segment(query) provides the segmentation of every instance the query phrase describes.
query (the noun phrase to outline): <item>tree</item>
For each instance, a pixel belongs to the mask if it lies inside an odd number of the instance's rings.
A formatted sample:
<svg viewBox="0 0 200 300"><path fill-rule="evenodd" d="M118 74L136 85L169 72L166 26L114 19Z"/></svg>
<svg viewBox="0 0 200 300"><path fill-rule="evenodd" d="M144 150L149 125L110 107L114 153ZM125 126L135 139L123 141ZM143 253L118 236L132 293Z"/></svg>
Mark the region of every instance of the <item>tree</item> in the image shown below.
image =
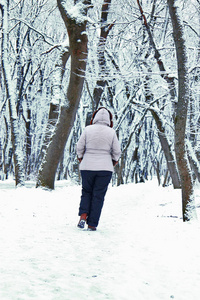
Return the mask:
<svg viewBox="0 0 200 300"><path fill-rule="evenodd" d="M113 175L113 184L119 184L144 180L156 175L160 184L166 177L166 184L173 183L177 176L173 178L173 171L167 172L171 166L175 167L174 132L175 109L178 95L176 56L174 49L174 41L171 32L169 9L166 1L148 0L137 1L117 0L100 0L92 1L94 8L87 11L87 45L88 49L87 68L81 74L85 79L75 121L70 116L66 118L62 108L70 103L67 98L71 71L71 47L68 42L68 34L56 1L10 0L8 12L8 39L6 71L10 72L14 97L17 113L18 149L22 150L23 163L25 174L25 179L35 180L43 158L47 158L47 150L54 158L56 151L49 152L49 142L53 144L52 134L57 127L61 116L66 120L71 120L72 129L67 139L65 149L57 167L56 179L78 179L78 164L76 158L75 145L86 123L87 117L97 105L106 105L113 113L114 123L123 151L120 162ZM199 0L184 0L182 11L187 48L190 66L189 72L190 78L190 99L186 132L187 140L187 152L192 170L192 175L200 179L199 152L199 130L200 126L199 109L199 84L200 80L199 71ZM11 122L2 65L0 63L0 175L3 180L14 174L14 154L11 139ZM84 12L77 14L84 1L65 0L60 2L71 17L74 13L85 18ZM2 54L2 32L1 30L0 50ZM49 164L55 164L52 157ZM53 174L51 169L45 169ZM1 4L7 3L0 0ZM88 6L82 6L87 10Z"/></svg>
<svg viewBox="0 0 200 300"><path fill-rule="evenodd" d="M173 34L176 50L178 73L178 100L176 109L175 126L175 151L179 173L180 174L182 194L182 203L183 221L188 221L192 219L195 211L194 196L193 184L191 172L187 155L186 144L186 127L188 106L190 95L189 81L188 66L188 58L186 45L184 33L184 27L181 18L181 14L179 10L180 6L180 2L173 0L167 0L168 5L173 28Z"/></svg>
<svg viewBox="0 0 200 300"><path fill-rule="evenodd" d="M175 159L166 134L165 131L164 123L162 120L163 118L161 114L161 109L158 113L158 107L154 108L152 107L150 110L155 121L158 131L158 135L160 140L161 146L165 156L169 172L171 177L174 188L180 188L180 181ZM168 87L171 98L171 102L173 102L176 96L175 82L173 77L170 77L167 72L158 49L157 48L150 27L139 0L137 2L143 21L144 27L148 34L149 43L154 52L154 56L156 60L157 64L159 68L161 77L167 82ZM151 92L150 81L150 75L145 76L146 81L145 86L145 92L147 103L149 103L149 101L153 101L153 96ZM153 2L151 17L154 15L155 5L156 1ZM149 50L145 57L147 58L151 55ZM149 73L153 72L152 71L150 65L148 68Z"/></svg>
<svg viewBox="0 0 200 300"><path fill-rule="evenodd" d="M69 40L69 49L71 57L71 67L69 83L66 98L61 105L59 117L55 129L48 146L40 168L36 186L42 186L50 189L54 189L55 176L59 162L63 154L66 143L74 123L81 96L84 80L87 58L87 38L86 29L87 21L86 17L88 9L91 4L89 0L75 1L75 5L72 10L60 0L57 0L58 7L68 32ZM73 16L73 10L75 13Z"/></svg>
<svg viewBox="0 0 200 300"><path fill-rule="evenodd" d="M111 4L111 0L104 0L102 5L100 25L101 25L100 31L100 35L97 50L98 57L99 71L99 78L96 83L96 87L94 88L93 95L93 99L94 103L93 108L97 109L106 85L106 80L103 78L107 75L106 68L106 63L105 54L106 46L106 42L108 35L114 24L115 23L107 24L109 8Z"/></svg>
<svg viewBox="0 0 200 300"><path fill-rule="evenodd" d="M11 126L11 137L13 152L14 163L15 179L16 186L25 184L24 183L23 158L22 149L21 151L20 144L19 132L18 119L17 112L15 103L16 99L12 88L11 77L8 60L8 1L4 0L6 1L1 1L0 7L2 14L2 40L1 51L2 49L1 57L1 61L4 81L6 89L6 95L9 107L10 120Z"/></svg>
<svg viewBox="0 0 200 300"><path fill-rule="evenodd" d="M44 56L40 54L44 50L46 45L50 45L51 38L48 31L44 29L45 23L48 29L48 22L44 18L43 11L48 12L51 8L50 4L43 0L39 2L28 0L26 1L22 0L17 3L13 0L1 2L2 8L7 4L7 44L4 52L5 40L5 34L1 35L1 59L6 58L6 63L0 65L0 74L4 75L3 68L4 65L6 73L11 79L10 82L4 81L5 76L0 76L1 112L0 110L1 125L1 138L3 153L3 170L2 178L8 178L13 172L15 162L14 151L11 140L12 136L11 131L12 128L9 115L9 102L6 94L9 86L10 93L13 95L12 107L12 111L16 111L16 115L15 130L18 136L17 143L18 152L23 165L22 169L26 179L30 179L33 175L38 164L38 150L43 135L41 129L44 127L38 122L45 123L45 105L48 101L46 82L44 73L48 79L48 66L43 67ZM41 105L43 110L39 109Z"/></svg>

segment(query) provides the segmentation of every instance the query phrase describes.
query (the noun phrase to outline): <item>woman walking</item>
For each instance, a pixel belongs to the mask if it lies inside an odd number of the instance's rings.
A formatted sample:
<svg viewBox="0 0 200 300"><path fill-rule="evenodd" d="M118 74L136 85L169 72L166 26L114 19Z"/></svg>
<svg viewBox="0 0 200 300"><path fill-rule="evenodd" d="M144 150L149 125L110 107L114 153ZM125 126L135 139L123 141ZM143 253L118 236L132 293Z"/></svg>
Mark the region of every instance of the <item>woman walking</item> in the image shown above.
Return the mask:
<svg viewBox="0 0 200 300"><path fill-rule="evenodd" d="M82 192L79 210L80 219L78 225L79 228L84 228L86 222L88 225L88 230L95 231L98 225L103 205L106 192L112 176L113 168L118 162L121 152L119 142L117 138L116 133L113 128L112 113L104 107L101 107L95 111L90 123L91 125L86 127L81 136L77 144L77 154L80 164L80 168L82 180Z"/></svg>

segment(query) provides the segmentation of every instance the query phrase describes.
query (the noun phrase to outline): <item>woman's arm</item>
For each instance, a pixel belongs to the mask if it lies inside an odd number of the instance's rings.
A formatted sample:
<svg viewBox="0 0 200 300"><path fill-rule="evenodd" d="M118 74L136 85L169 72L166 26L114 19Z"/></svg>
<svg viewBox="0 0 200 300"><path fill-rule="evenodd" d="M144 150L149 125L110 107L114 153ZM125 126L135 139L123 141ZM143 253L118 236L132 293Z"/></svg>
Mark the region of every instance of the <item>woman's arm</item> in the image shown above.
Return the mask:
<svg viewBox="0 0 200 300"><path fill-rule="evenodd" d="M117 136L115 131L112 144L112 149L111 153L114 167L116 165L118 161L121 154L121 151L119 142Z"/></svg>
<svg viewBox="0 0 200 300"><path fill-rule="evenodd" d="M80 163L82 159L85 152L86 141L86 137L85 130L84 130L80 137L78 142L77 143L76 149L78 161L79 159Z"/></svg>

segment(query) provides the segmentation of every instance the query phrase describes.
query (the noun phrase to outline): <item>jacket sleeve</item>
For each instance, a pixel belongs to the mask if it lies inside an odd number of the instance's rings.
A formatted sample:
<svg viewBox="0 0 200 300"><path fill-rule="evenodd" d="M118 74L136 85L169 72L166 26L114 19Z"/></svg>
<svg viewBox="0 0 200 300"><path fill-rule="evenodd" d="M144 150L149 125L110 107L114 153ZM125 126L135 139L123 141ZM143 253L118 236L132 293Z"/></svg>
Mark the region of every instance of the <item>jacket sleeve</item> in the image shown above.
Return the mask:
<svg viewBox="0 0 200 300"><path fill-rule="evenodd" d="M83 158L84 152L85 154L86 139L86 135L85 130L84 130L80 137L78 142L77 143L76 150L78 158Z"/></svg>
<svg viewBox="0 0 200 300"><path fill-rule="evenodd" d="M117 162L119 160L121 153L120 145L117 137L116 132L114 134L112 145L112 152L111 150L112 160L113 160Z"/></svg>

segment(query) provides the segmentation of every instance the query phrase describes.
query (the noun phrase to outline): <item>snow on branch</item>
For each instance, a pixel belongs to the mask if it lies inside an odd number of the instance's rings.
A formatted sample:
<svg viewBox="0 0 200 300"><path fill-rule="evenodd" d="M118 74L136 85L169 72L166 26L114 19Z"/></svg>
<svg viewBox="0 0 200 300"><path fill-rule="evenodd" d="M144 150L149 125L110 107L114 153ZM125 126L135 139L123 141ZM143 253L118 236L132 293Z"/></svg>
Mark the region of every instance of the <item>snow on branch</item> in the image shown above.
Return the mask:
<svg viewBox="0 0 200 300"><path fill-rule="evenodd" d="M196 34L199 39L200 37L200 35L188 22L184 21L182 22L188 27Z"/></svg>
<svg viewBox="0 0 200 300"><path fill-rule="evenodd" d="M42 38L44 42L45 42L51 46L53 46L53 44L48 41L47 40L47 39L51 39L52 38L43 33L39 31L24 20L22 19L17 18L13 17L15 18L10 19L10 21L15 20L19 22L20 22L24 23L27 27L39 34Z"/></svg>
<svg viewBox="0 0 200 300"><path fill-rule="evenodd" d="M54 45L50 48L44 52L40 54L42 55L47 54L51 52L55 49L60 49L58 50L69 52L69 46L65 46L62 44L58 44Z"/></svg>
<svg viewBox="0 0 200 300"><path fill-rule="evenodd" d="M81 24L87 21L87 16L86 11L90 8L92 7L91 2L90 0L78 0L80 1L76 1L76 2L74 5L70 3L67 1L61 1L61 4L64 10L66 15L69 19L74 20L77 24Z"/></svg>

